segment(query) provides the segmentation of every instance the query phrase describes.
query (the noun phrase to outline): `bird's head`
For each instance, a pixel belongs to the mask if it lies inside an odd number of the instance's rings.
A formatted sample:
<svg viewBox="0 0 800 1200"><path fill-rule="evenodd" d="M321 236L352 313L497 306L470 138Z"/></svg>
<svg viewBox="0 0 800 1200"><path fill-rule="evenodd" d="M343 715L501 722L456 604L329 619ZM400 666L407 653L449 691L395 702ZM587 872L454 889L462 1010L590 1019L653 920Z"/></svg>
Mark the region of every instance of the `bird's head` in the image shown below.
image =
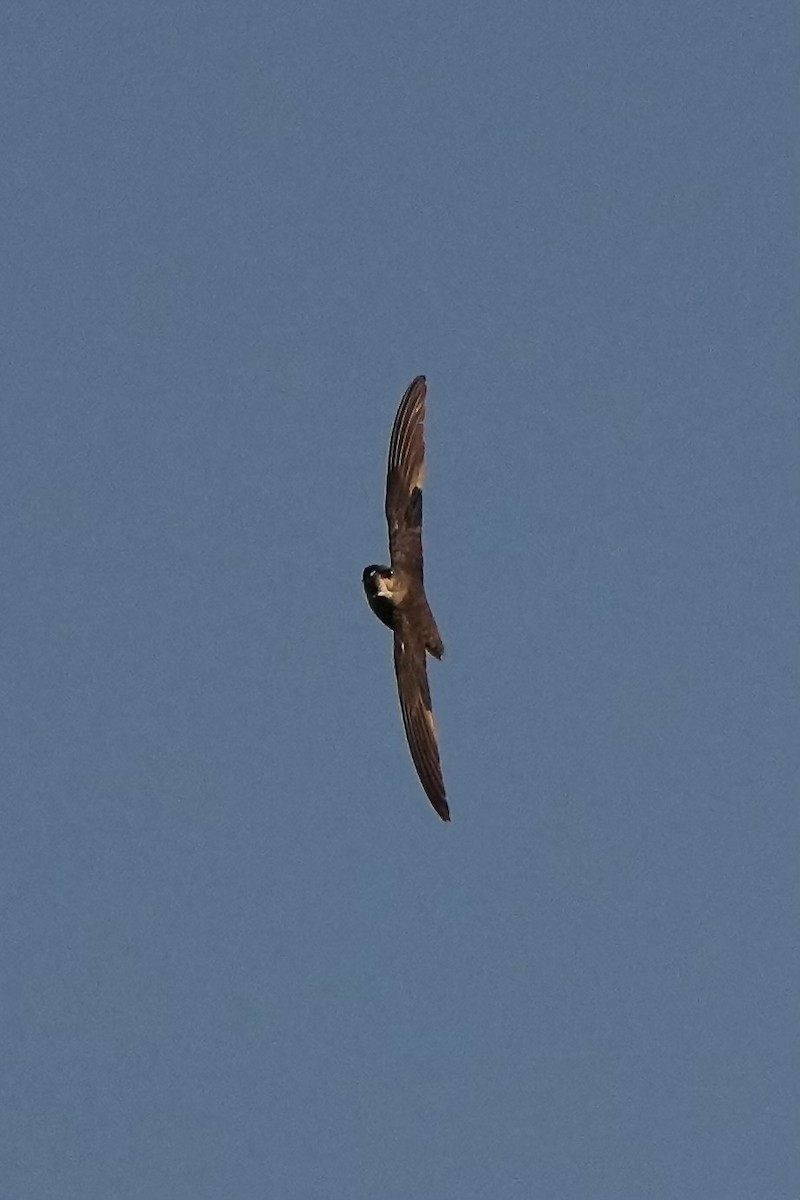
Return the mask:
<svg viewBox="0 0 800 1200"><path fill-rule="evenodd" d="M377 617L389 628L394 628L396 598L393 591L394 577L391 568L373 564L364 569L362 576L364 590L370 607Z"/></svg>
<svg viewBox="0 0 800 1200"><path fill-rule="evenodd" d="M388 596L390 589L388 585L392 578L392 571L389 566L373 564L366 567L362 574L363 587L368 597L383 596Z"/></svg>

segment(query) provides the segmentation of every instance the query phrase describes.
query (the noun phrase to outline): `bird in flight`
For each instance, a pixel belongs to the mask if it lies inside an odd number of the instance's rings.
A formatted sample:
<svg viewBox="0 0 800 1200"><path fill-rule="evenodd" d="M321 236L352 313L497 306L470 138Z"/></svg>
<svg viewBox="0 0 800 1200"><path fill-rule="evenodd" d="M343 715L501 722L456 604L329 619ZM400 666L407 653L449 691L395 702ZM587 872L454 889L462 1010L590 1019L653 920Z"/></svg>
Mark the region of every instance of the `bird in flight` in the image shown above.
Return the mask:
<svg viewBox="0 0 800 1200"><path fill-rule="evenodd" d="M427 386L424 375L414 378L401 400L393 426L389 446L385 509L388 526L391 566L372 564L364 569L362 578L366 596L373 613L394 632L394 663L402 717L410 752L423 788L436 812L445 822L450 820L439 756L427 674L426 654L442 659L444 646L424 592L422 540L422 490L424 479L424 423Z"/></svg>

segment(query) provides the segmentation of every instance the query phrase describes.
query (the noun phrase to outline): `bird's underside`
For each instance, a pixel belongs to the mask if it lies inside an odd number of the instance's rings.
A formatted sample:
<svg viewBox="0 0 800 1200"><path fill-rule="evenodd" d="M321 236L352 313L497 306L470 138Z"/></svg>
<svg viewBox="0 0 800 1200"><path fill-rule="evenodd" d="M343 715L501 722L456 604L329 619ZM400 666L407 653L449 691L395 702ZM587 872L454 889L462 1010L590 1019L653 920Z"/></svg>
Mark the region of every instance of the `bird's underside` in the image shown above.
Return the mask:
<svg viewBox="0 0 800 1200"><path fill-rule="evenodd" d="M364 588L372 611L393 631L395 668L401 712L411 755L425 793L442 820L450 819L441 767L427 675L427 653L440 660L445 650L424 591L422 540L422 488L424 480L424 432L426 381L421 375L410 384L398 408L391 435L388 460L385 508L388 526L391 567L372 565L363 572Z"/></svg>

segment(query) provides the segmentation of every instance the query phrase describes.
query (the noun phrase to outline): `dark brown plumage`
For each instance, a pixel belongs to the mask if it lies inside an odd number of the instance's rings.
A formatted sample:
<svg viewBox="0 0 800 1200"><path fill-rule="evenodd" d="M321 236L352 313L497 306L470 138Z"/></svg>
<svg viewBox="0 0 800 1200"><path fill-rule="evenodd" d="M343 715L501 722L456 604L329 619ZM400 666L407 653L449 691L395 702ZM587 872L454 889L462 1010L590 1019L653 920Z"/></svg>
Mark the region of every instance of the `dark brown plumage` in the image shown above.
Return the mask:
<svg viewBox="0 0 800 1200"><path fill-rule="evenodd" d="M424 591L422 539L422 488L424 480L424 431L426 384L424 376L417 376L405 392L395 418L389 446L385 508L388 525L391 567L373 565L364 569L363 584L371 609L394 633L394 662L402 717L411 755L426 794L442 820L450 820L439 755L426 668L426 652L440 660L445 650Z"/></svg>

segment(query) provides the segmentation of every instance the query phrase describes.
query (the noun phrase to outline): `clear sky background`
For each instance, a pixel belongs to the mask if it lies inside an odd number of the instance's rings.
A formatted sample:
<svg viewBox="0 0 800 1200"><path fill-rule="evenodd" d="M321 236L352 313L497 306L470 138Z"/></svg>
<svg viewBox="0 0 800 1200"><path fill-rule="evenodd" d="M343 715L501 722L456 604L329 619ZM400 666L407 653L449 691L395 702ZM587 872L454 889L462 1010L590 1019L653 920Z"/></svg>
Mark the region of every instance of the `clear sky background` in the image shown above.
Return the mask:
<svg viewBox="0 0 800 1200"><path fill-rule="evenodd" d="M315 1200L642 1200L794 1200L799 1195L797 982L797 279L789 154L797 127L797 20L782 4L613 2L373 3L9 3L0 15L3 269L0 515L4 567L0 1067L0 1195L11 1200ZM399 721L388 632L371 616L360 587L363 565L387 558L382 491L390 425L402 391L417 372L429 377L425 579L448 653L430 672L453 822L441 824L417 784Z"/></svg>

